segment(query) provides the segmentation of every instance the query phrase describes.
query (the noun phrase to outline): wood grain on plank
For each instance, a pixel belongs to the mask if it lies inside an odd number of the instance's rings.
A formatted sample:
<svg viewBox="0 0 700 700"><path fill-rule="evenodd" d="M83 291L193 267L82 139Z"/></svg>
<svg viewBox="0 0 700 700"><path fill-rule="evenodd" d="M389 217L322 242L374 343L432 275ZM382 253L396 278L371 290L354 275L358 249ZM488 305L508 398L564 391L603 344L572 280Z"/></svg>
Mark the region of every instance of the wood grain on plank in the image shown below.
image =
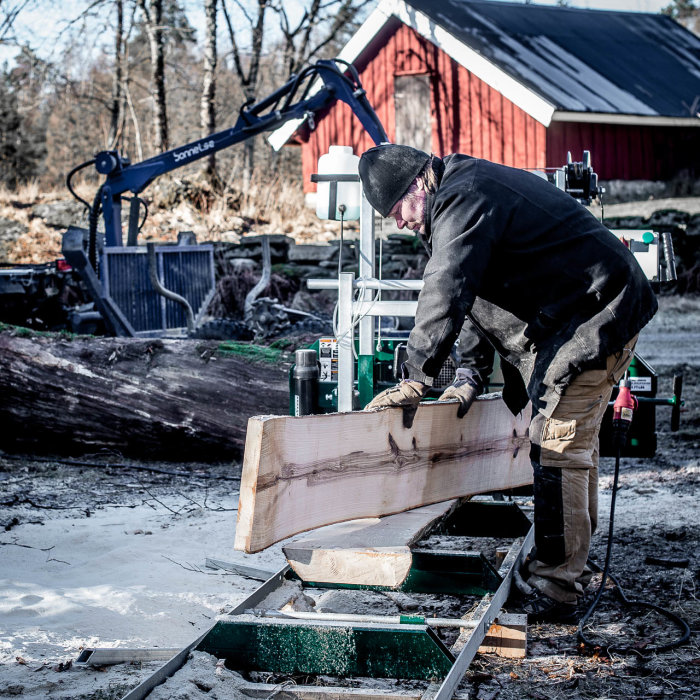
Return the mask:
<svg viewBox="0 0 700 700"><path fill-rule="evenodd" d="M410 428L405 426L402 408L389 408L374 412L341 413L300 417L260 416L249 419L234 548L252 553L300 532L351 519L382 516L454 498L531 484L527 412L514 417L497 394L480 398L464 418L458 419L456 403L425 403L420 406Z"/></svg>

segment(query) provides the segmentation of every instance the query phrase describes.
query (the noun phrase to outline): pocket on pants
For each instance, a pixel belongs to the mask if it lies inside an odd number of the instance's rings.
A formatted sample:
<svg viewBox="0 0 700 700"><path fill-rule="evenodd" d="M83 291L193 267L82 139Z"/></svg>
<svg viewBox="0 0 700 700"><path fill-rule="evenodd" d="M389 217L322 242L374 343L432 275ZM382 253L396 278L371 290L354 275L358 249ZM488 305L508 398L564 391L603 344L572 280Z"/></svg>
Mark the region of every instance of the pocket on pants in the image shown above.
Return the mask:
<svg viewBox="0 0 700 700"><path fill-rule="evenodd" d="M548 418L545 422L542 438L542 447L547 442L572 441L576 435L576 419L562 421L555 418Z"/></svg>
<svg viewBox="0 0 700 700"><path fill-rule="evenodd" d="M540 451L540 461L543 466L577 468L590 468L592 464L592 453L595 445L596 433L594 426L588 426L586 422L578 423L576 419L562 420L555 418L550 418L545 421L543 428Z"/></svg>

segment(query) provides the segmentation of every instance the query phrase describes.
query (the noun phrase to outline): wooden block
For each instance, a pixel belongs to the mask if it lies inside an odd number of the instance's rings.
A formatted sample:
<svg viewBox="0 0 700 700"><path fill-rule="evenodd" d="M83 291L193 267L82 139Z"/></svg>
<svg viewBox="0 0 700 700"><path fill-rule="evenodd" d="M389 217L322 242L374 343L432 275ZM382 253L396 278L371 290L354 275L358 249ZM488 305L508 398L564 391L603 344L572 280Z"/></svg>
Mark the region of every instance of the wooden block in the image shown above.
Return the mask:
<svg viewBox="0 0 700 700"><path fill-rule="evenodd" d="M529 449L527 412L514 417L497 394L477 400L465 418L458 418L456 403L425 403L420 406L410 427L406 426L402 408L389 408L374 412L363 411L299 417L261 416L249 419L242 474L235 548L252 554L297 533L333 523L365 517L377 517L464 496L532 484Z"/></svg>
<svg viewBox="0 0 700 700"><path fill-rule="evenodd" d="M479 649L479 653L494 653L502 657L511 658L524 658L526 654L527 626L527 614L501 614L491 626Z"/></svg>
<svg viewBox="0 0 700 700"><path fill-rule="evenodd" d="M283 547L283 551L291 567L302 580L320 583L387 586L396 588L406 579L412 564L410 545L417 541L439 520L451 513L458 503L458 499L443 502L380 518L368 518L339 523L317 530L309 537L295 541Z"/></svg>

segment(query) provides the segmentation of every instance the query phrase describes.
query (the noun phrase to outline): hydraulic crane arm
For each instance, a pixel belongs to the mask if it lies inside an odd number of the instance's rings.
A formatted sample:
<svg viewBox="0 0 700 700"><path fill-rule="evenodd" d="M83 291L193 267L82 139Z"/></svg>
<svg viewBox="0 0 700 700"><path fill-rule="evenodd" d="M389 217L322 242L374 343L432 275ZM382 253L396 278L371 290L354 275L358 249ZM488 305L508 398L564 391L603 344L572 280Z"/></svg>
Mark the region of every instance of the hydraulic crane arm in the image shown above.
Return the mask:
<svg viewBox="0 0 700 700"><path fill-rule="evenodd" d="M320 61L304 70L266 98L252 105L246 104L241 108L238 120L232 128L210 135L135 164L115 151L102 151L95 156L95 166L98 172L107 176L98 193L105 225L105 241L107 246L122 246L121 212L122 194L129 191L137 195L159 176L266 131L274 129L287 121L313 115L338 99L347 103L376 144L389 141L380 121L368 100L355 69L351 64L336 59ZM309 90L317 78L323 80L323 87L309 97ZM90 219L96 222L96 215Z"/></svg>

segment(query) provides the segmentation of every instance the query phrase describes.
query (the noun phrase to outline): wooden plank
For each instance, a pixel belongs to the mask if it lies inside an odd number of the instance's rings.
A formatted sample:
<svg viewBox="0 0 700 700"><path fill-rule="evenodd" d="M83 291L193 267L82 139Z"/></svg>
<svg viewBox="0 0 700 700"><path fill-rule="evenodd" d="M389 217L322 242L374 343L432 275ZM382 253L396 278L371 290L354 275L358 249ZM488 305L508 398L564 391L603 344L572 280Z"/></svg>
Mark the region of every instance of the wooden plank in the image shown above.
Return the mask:
<svg viewBox="0 0 700 700"><path fill-rule="evenodd" d="M501 614L491 626L477 653L492 653L505 658L525 658L527 645L527 614Z"/></svg>
<svg viewBox="0 0 700 700"><path fill-rule="evenodd" d="M260 416L249 419L242 474L237 527L234 548L253 553L300 532L341 521L391 514L445 500L525 485L532 482L529 449L527 412L514 417L497 394L477 400L465 418L459 420L455 402L423 403L408 428L404 421L404 411L400 408L299 417Z"/></svg>
<svg viewBox="0 0 700 700"><path fill-rule="evenodd" d="M295 541L283 548L287 561L301 580L322 583L385 586L397 587L406 579L412 564L412 554L409 546L421 538L433 524L451 512L459 501L455 499L380 518L364 518L335 524L314 532L311 537Z"/></svg>

